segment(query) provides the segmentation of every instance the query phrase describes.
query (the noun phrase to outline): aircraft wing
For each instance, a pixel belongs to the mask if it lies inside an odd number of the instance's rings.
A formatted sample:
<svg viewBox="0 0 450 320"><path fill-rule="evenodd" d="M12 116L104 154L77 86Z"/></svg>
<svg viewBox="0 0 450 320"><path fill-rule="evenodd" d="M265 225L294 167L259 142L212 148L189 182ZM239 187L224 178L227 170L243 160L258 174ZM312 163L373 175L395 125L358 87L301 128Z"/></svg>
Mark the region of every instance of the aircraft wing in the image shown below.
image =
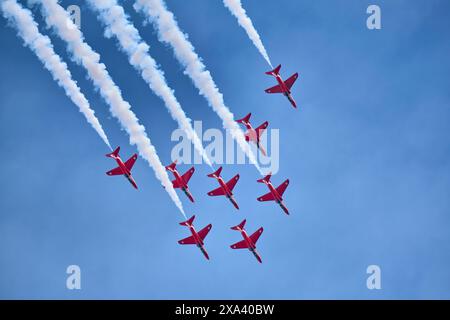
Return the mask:
<svg viewBox="0 0 450 320"><path fill-rule="evenodd" d="M248 248L247 242L245 240L241 240L243 241L240 241L232 245L231 246L232 249L244 249Z"/></svg>
<svg viewBox="0 0 450 320"><path fill-rule="evenodd" d="M119 167L117 167L107 172L106 174L110 176L119 175L123 175L123 172L121 168Z"/></svg>
<svg viewBox="0 0 450 320"><path fill-rule="evenodd" d="M261 235L263 231L263 227L260 228L256 231L249 237L253 242L255 245Z"/></svg>
<svg viewBox="0 0 450 320"><path fill-rule="evenodd" d="M240 177L238 173L236 176L235 176L226 183L227 187L231 190L233 190Z"/></svg>
<svg viewBox="0 0 450 320"><path fill-rule="evenodd" d="M135 154L131 157L124 163L127 168L127 169L131 171L131 170L134 165L137 158L137 154Z"/></svg>
<svg viewBox="0 0 450 320"><path fill-rule="evenodd" d="M188 183L192 176L195 171L195 168L193 167L190 169L182 175L183 178L186 184Z"/></svg>
<svg viewBox="0 0 450 320"><path fill-rule="evenodd" d="M212 225L210 224L208 225L198 232L199 237L203 240L204 238L205 240L205 238L211 229L212 227Z"/></svg>
<svg viewBox="0 0 450 320"><path fill-rule="evenodd" d="M261 136L266 128L268 127L268 123L267 121L265 122L258 127L257 126L256 131L259 137L260 136Z"/></svg>
<svg viewBox="0 0 450 320"><path fill-rule="evenodd" d="M267 93L283 93L283 91L280 85L276 85L276 86L269 88L264 91Z"/></svg>
<svg viewBox="0 0 450 320"><path fill-rule="evenodd" d="M289 179L286 180L280 185L276 188L277 192L282 196L286 189L289 184Z"/></svg>
<svg viewBox="0 0 450 320"><path fill-rule="evenodd" d="M188 237L178 241L179 244L187 245L190 244L196 244L195 238L192 236L190 236Z"/></svg>
<svg viewBox="0 0 450 320"><path fill-rule="evenodd" d="M262 196L257 199L259 201L274 201L275 199L275 198L271 192L268 193Z"/></svg>
<svg viewBox="0 0 450 320"><path fill-rule="evenodd" d="M209 196L218 196L225 195L225 193L223 189L221 188L223 187L218 187L220 188L217 188L213 190L208 193Z"/></svg>
<svg viewBox="0 0 450 320"><path fill-rule="evenodd" d="M298 73L293 74L290 78L289 78L285 81L285 85L290 89L297 79L298 77Z"/></svg>

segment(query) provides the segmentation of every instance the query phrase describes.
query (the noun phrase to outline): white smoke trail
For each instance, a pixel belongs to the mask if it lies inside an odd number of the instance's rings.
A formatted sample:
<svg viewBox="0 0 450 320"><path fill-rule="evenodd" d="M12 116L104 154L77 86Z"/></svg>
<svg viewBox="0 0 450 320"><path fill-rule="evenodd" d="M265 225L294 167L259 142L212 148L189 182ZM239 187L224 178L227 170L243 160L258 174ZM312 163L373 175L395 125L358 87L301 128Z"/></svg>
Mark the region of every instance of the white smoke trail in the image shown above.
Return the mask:
<svg viewBox="0 0 450 320"><path fill-rule="evenodd" d="M138 119L131 109L130 104L123 99L121 92L108 73L104 64L100 62L100 55L93 50L84 40L84 36L71 20L67 12L58 4L57 0L38 0L42 7L42 11L48 26L53 28L58 36L67 43L67 47L76 62L84 66L95 87L99 89L101 95L109 105L111 114L118 119L122 127L126 130L130 137L130 143L137 146L139 153L149 164L153 168L155 175L160 181L172 200L184 216L185 216L181 201L176 193L164 167L161 162L151 141L147 135L144 126L140 124Z"/></svg>
<svg viewBox="0 0 450 320"><path fill-rule="evenodd" d="M244 28L248 36L260 53L271 67L273 68L270 59L264 46L258 33L253 25L252 21L247 15L245 10L242 5L241 0L223 0L224 5L228 8L231 13L236 17L240 26Z"/></svg>
<svg viewBox="0 0 450 320"><path fill-rule="evenodd" d="M234 116L224 103L223 96L218 89L209 71L208 71L185 34L180 30L172 12L168 10L165 4L162 0L137 0L134 6L135 10L142 11L157 30L160 41L167 43L173 48L175 56L178 60L185 68L185 72L191 79L200 92L207 100L210 105L222 120L223 125L228 131L248 157L251 163L255 165L258 170L262 174L261 170L254 155L245 139L243 132L234 120Z"/></svg>
<svg viewBox="0 0 450 320"><path fill-rule="evenodd" d="M211 162L206 153L198 136L191 125L191 121L186 115L176 98L173 91L168 85L162 71L158 67L156 61L148 54L149 47L141 38L138 31L135 27L129 20L122 6L118 5L117 0L89 0L91 5L100 15L100 19L106 27L106 36L114 35L118 40L120 45L120 49L128 55L130 62L135 69L140 72L142 77L153 91L163 100L173 119L177 121L178 125L182 129L193 144L195 149L203 158L208 165L212 166Z"/></svg>
<svg viewBox="0 0 450 320"><path fill-rule="evenodd" d="M3 12L3 16L17 29L19 35L23 40L25 45L29 47L36 55L43 64L46 69L51 73L54 80L64 89L66 94L78 108L108 147L111 149L108 139L101 125L96 117L87 100L80 90L76 83L72 78L71 74L67 66L54 51L51 41L48 37L39 32L37 24L34 19L30 10L24 8L14 0L6 0L1 3L1 8Z"/></svg>

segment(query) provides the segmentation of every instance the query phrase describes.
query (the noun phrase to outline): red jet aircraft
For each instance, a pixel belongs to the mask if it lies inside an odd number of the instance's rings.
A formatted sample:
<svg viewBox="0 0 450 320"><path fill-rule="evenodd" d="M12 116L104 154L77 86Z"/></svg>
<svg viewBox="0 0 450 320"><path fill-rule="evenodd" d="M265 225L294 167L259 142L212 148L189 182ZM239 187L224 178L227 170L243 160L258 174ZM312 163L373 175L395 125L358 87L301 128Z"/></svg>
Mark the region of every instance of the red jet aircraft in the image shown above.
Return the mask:
<svg viewBox="0 0 450 320"><path fill-rule="evenodd" d="M245 138L247 142L251 141L255 143L264 156L266 156L266 152L263 147L264 146L260 145L260 140L261 136L266 128L267 128L269 123L267 121L265 122L255 129L254 130L250 122L251 113L250 113L243 118L235 121L242 124L244 124L247 129L247 131L245 134Z"/></svg>
<svg viewBox="0 0 450 320"><path fill-rule="evenodd" d="M211 229L212 228L212 224L208 225L198 232L194 229L193 222L195 218L195 214L191 218L186 221L180 223L180 225L185 226L187 226L190 230L192 234L192 235L184 239L178 241L178 243L183 245L194 244L198 247L207 259L209 260L209 256L204 247L204 243L203 241Z"/></svg>
<svg viewBox="0 0 450 320"><path fill-rule="evenodd" d="M131 174L131 170L137 158L137 154L135 154L131 157L124 163L120 157L119 155L120 147L118 147L111 153L105 155L108 157L112 158L117 161L118 167L115 168L107 172L106 174L110 176L119 175L124 175L133 186L134 188L138 189L137 185L133 178Z"/></svg>
<svg viewBox="0 0 450 320"><path fill-rule="evenodd" d="M209 174L206 176L217 179L220 185L220 187L213 190L208 193L209 196L219 196L224 195L229 199L236 209L239 209L239 207L235 200L233 196L232 190L233 190L240 177L239 174L236 175L226 183L224 181L220 175L222 170L222 166L218 170L211 174Z"/></svg>
<svg viewBox="0 0 450 320"><path fill-rule="evenodd" d="M172 182L174 188L180 188L184 192L191 202L194 202L194 199L190 192L188 187L188 183L192 176L195 171L195 167L192 167L182 175L179 174L176 168L177 161L175 160L174 162L164 168L169 171L172 172L175 178Z"/></svg>
<svg viewBox="0 0 450 320"><path fill-rule="evenodd" d="M289 184L289 179L286 180L276 188L275 189L270 181L271 175L270 173L269 175L268 175L262 179L257 180L257 182L263 183L267 185L270 191L270 192L262 196L257 199L259 201L275 201L278 203L285 213L289 215L289 212L286 206L284 205L282 196L286 189Z"/></svg>
<svg viewBox="0 0 450 320"><path fill-rule="evenodd" d="M271 75L275 77L278 83L279 84L275 86L265 90L266 93L281 93L285 95L293 106L295 108L297 108L296 103L291 94L290 90L292 86L298 77L298 73L293 74L292 76L285 81L282 79L279 73L281 66L282 65L278 65L274 70L266 72L267 75Z"/></svg>
<svg viewBox="0 0 450 320"><path fill-rule="evenodd" d="M244 240L238 242L230 246L233 249L249 249L260 263L262 263L261 257L260 256L256 250L256 243L261 235L263 231L263 227L260 228L250 236L249 237L244 229L244 228L246 221L245 219L238 225L230 228L233 230L236 230L240 232L244 239Z"/></svg>

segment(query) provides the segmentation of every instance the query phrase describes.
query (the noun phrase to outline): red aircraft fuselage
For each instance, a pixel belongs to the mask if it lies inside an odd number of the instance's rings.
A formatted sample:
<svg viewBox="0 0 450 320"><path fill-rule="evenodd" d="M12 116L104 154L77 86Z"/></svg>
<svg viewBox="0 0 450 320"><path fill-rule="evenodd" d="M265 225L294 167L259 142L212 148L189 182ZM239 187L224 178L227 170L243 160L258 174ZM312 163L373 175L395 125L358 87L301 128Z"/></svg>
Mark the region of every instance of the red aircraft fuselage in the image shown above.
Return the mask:
<svg viewBox="0 0 450 320"><path fill-rule="evenodd" d="M251 113L250 112L247 116L241 119L235 121L242 124L246 127L247 131L245 134L246 141L250 141L256 144L258 149L259 149L264 156L266 156L266 152L262 145L260 144L261 136L264 131L267 127L268 126L268 122L267 121L262 124L257 128L253 128L250 122Z"/></svg>
<svg viewBox="0 0 450 320"><path fill-rule="evenodd" d="M296 103L291 94L291 93L290 89L296 80L298 76L298 73L293 74L291 77L286 80L283 80L279 72L281 67L281 65L279 65L273 70L266 72L267 75L271 75L275 77L278 84L277 86L264 90L268 93L281 93L286 96L294 108L298 108L297 107Z"/></svg>
<svg viewBox="0 0 450 320"><path fill-rule="evenodd" d="M279 205L286 214L289 215L289 213L288 209L284 204L282 195L278 192L277 188L275 188L272 184L270 180L270 175L267 177L266 177L263 179L258 180L258 182L263 183L269 188L270 193L272 196L274 201L279 204ZM286 180L286 182L289 183L289 180Z"/></svg>
<svg viewBox="0 0 450 320"><path fill-rule="evenodd" d="M273 75L276 79L278 83L282 88L283 89L283 93L288 99L295 109L297 107L296 103L291 94L291 92L289 88L286 85L279 73L277 73Z"/></svg>
<svg viewBox="0 0 450 320"><path fill-rule="evenodd" d="M215 176L215 177L219 184L225 194L225 195L231 202L235 208L239 209L239 207L236 201L235 202L234 196L232 192L228 187L226 183L224 182L223 178L219 176Z"/></svg>
<svg viewBox="0 0 450 320"><path fill-rule="evenodd" d="M108 157L113 158L116 162L118 166L117 168L108 172L108 175L114 175L121 174L125 176L126 178L132 185L135 189L138 189L137 185L131 174L131 170L129 169L128 168L122 160L119 154L120 147L119 147L111 153L106 155ZM116 170L120 170L120 172L113 172ZM131 159L134 157L135 161L136 156L135 154ZM134 160L133 162L131 166L134 164Z"/></svg>
<svg viewBox="0 0 450 320"><path fill-rule="evenodd" d="M189 220L180 223L180 225L187 226L191 232L191 236L184 239L178 241L179 244L195 244L200 250L206 258L206 259L210 259L208 254L204 246L204 242L203 240L209 232L212 227L211 223L208 225L199 232L197 232L193 225L193 221L195 218L195 216L192 216Z"/></svg>
<svg viewBox="0 0 450 320"><path fill-rule="evenodd" d="M190 193L188 185L182 176L181 176L176 168L176 161L170 165L166 167L167 170L173 173L177 186L184 192L191 202L194 202L194 199L191 193Z"/></svg>
<svg viewBox="0 0 450 320"><path fill-rule="evenodd" d="M197 247L198 247L207 259L209 260L209 256L205 248L204 247L204 243L203 241L198 234L193 225L191 225L190 224L189 229L196 242Z"/></svg>
<svg viewBox="0 0 450 320"><path fill-rule="evenodd" d="M220 177L216 177L216 179L223 190L225 194L225 195L231 202L233 204L235 208L239 209L239 207L236 201L235 202L234 196L232 192L228 187L226 183L224 182L223 178L219 176Z"/></svg>
<svg viewBox="0 0 450 320"><path fill-rule="evenodd" d="M231 246L232 249L242 249L247 248L255 257L258 261L258 262L262 263L262 261L261 257L257 251L256 248L256 242L259 238L263 231L262 227L250 236L249 236L244 228L246 221L247 220L244 220L238 225L230 228L233 230L239 231L241 234L244 240L239 242L232 245ZM256 240L252 240L252 236L254 239Z"/></svg>
<svg viewBox="0 0 450 320"><path fill-rule="evenodd" d="M113 157L111 158L115 159L119 167L121 168L124 175L131 184L132 184L134 188L138 189L137 185L133 178L131 174L131 171L127 169L127 168L122 160L118 155L117 157Z"/></svg>
<svg viewBox="0 0 450 320"><path fill-rule="evenodd" d="M218 181L219 185L219 187L209 192L208 193L209 196L226 196L237 210L239 207L233 196L233 190L240 177L239 174L237 174L227 182L224 181L221 176L222 167L219 167L219 169L212 173L207 175L209 177L214 178Z"/></svg>
<svg viewBox="0 0 450 320"><path fill-rule="evenodd" d="M256 246L247 234L245 230L246 229L238 229L248 246L248 248L259 262L262 263L262 260L259 254L256 249Z"/></svg>

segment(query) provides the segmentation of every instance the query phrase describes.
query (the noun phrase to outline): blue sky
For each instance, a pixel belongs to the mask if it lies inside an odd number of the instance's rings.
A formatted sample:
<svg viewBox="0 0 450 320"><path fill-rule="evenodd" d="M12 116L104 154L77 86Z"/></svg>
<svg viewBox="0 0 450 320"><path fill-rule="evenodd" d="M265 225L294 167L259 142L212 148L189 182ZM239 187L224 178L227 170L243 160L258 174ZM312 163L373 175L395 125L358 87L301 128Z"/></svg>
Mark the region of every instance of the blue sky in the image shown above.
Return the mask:
<svg viewBox="0 0 450 320"><path fill-rule="evenodd" d="M235 20L220 1L193 0L187 1L166 1L216 81L235 117L252 112L254 125L268 119L271 128L280 128L280 171L273 177L274 185L289 177L292 183L284 195L292 216L286 216L274 203L260 203L255 200L267 190L255 181L259 173L250 165L226 165L223 174L226 179L239 172L242 176L234 192L242 210L236 211L224 198L210 198L205 194L218 185L205 175L210 172L206 165L198 165L190 184L196 203L192 204L179 192L188 215L195 213L197 229L211 222L214 226L205 243L212 260L207 262L196 248L176 244L189 233L177 223L183 219L143 159L138 160L132 173L141 188L136 192L125 179L108 177L104 173L115 165L105 155L107 148L33 54L1 17L0 86L0 148L2 155L0 194L0 298L51 298L74 299L86 298L187 299L201 298L310 299L450 298L450 136L448 132L450 55L448 1L262 1L242 1L259 32L274 64L281 63L284 77L298 71L300 76L292 91L300 107L296 112L282 96L268 96L262 91L275 81L262 73L269 68ZM114 39L104 39L102 26L83 1L62 1L63 6L79 3L82 9L82 30L88 43L101 54L101 59L148 132L164 164L170 162L171 134L176 126L159 99L151 91L117 48ZM143 18L132 9L132 0L122 2L146 41L189 117L203 121L203 128L221 128L220 121L181 70L169 47L159 43L151 25L143 26ZM43 33L50 35L58 53L64 58L96 113L113 145L121 145L123 158L136 151L86 77L85 71L70 60L62 42L46 29L38 11L33 10ZM257 245L264 262L259 265L249 252L229 249L241 236L228 228L247 218L247 231L266 228ZM65 286L67 265L79 264L82 274L82 290L68 291ZM366 289L366 268L373 263L382 267L382 290ZM367 5L378 4L382 12L382 30L371 31L366 28ZM180 171L190 168L182 164Z"/></svg>

